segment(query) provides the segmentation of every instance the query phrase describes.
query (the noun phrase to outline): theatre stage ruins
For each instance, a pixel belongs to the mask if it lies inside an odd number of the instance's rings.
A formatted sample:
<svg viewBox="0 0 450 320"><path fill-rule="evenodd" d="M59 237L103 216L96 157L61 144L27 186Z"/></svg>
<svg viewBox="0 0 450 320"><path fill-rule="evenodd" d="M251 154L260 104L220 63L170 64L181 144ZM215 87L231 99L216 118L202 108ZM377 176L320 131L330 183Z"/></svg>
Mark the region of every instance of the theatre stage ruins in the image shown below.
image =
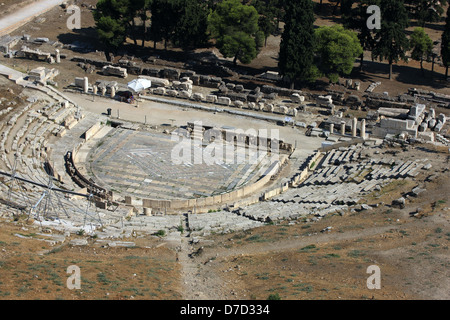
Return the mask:
<svg viewBox="0 0 450 320"><path fill-rule="evenodd" d="M223 99L175 98L152 88L140 95L135 104L118 101L116 95L125 85L113 82L89 84L88 79L76 79L75 84L63 92L36 83L34 79L7 69L8 77L24 87L20 96L22 105L2 109L2 184L2 216L28 215L41 225L72 232L82 229L101 238L116 238L138 233L154 234L162 230L176 241L180 236L180 223L196 234L204 236L212 232L229 232L254 228L275 221L294 221L306 216L318 220L330 213L344 213L360 203L362 197L396 180L413 178L430 166L426 159L405 161L381 155L386 143L395 143L393 138L381 139L370 134L381 130L375 125L372 130L366 130L366 120L335 123L332 116L325 128L296 121L295 104L304 110L306 106L319 106L330 97L319 97L310 102L293 93L291 109L285 110L276 104L269 109L255 107L254 103L239 104L223 103ZM218 136L223 137L224 161L230 151L232 161L206 163L205 152ZM175 161L180 152L174 152L183 138L193 156L187 161ZM192 82L185 78L181 82L164 80L167 87L184 92L183 82L192 91ZM260 137L256 135L266 129L265 152L258 153ZM414 107L414 121L424 122L424 108ZM196 146L194 137L197 132L203 140ZM216 132L216 138L205 137L208 132ZM202 157L198 163L194 160L196 151ZM248 154L256 154L251 162ZM233 139L225 141L228 134Z"/></svg>

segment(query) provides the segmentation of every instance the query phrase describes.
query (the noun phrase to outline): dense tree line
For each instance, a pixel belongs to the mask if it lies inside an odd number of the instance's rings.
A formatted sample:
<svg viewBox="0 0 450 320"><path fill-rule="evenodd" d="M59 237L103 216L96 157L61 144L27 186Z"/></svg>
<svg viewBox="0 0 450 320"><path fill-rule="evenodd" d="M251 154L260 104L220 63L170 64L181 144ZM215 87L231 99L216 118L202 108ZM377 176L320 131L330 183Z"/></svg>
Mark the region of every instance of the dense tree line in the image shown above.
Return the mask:
<svg viewBox="0 0 450 320"><path fill-rule="evenodd" d="M371 52L372 60L386 61L389 66L389 78L392 79L392 66L400 60L407 61L407 52L411 52L411 58L419 61L423 73L423 61L433 60L433 43L422 27L428 24L442 20L447 0L338 0L334 8L340 8L343 25L315 28L315 12L322 4L308 0L99 0L94 15L99 38L110 51L116 51L129 38L137 45L144 47L146 41L153 41L155 47L158 42L163 42L165 49L169 44L186 50L200 47L212 40L224 57L232 58L234 63L248 64L256 57L270 35L282 30L278 67L282 76L292 87L297 83L313 82L319 77L325 76L335 83L339 77L348 75L352 72L355 61L359 57L361 72L364 65L364 52ZM448 77L448 67L450 63L450 47L449 12L442 38L441 55ZM367 10L370 5L377 5L381 10L381 28L375 30L368 27L367 22L370 15ZM405 31L410 25L412 19L419 25L408 38ZM281 21L285 25L280 28Z"/></svg>
<svg viewBox="0 0 450 320"><path fill-rule="evenodd" d="M154 41L155 46L157 42L163 41L166 48L169 41L183 49L194 48L203 45L208 41L207 28L207 20L209 12L208 2L200 0L99 0L96 8L93 13L100 41L106 46L108 50L115 51L124 43L128 36L133 40L135 45L139 44L137 39L141 39L141 45L144 46L146 40Z"/></svg>
<svg viewBox="0 0 450 320"><path fill-rule="evenodd" d="M446 20L445 29L442 35L441 48L441 54L443 63L446 68L445 77L447 80L448 76L448 70L450 66L450 5L447 10L447 15Z"/></svg>
<svg viewBox="0 0 450 320"><path fill-rule="evenodd" d="M427 61L432 60L436 57L433 53L433 43L423 28L426 24L441 21L444 12L444 8L448 1L426 0L364 0L360 1L348 0L342 0L342 4L345 8L342 14L343 22L345 27L356 31L362 47L366 51L370 51L372 55L372 59L378 59L381 61L387 61L389 68L389 78L392 79L392 66L400 60L407 61L407 52L410 51L411 58L420 62L421 69L423 73L423 61ZM366 23L368 17L367 8L371 5L377 5L381 10L381 30L371 30L367 28ZM415 20L420 27L415 28L408 39L405 29L411 25L411 20ZM444 31L442 45L441 56L445 67L445 33ZM361 55L361 63L360 68L363 69L363 55ZM449 29L448 12L447 17L446 28Z"/></svg>

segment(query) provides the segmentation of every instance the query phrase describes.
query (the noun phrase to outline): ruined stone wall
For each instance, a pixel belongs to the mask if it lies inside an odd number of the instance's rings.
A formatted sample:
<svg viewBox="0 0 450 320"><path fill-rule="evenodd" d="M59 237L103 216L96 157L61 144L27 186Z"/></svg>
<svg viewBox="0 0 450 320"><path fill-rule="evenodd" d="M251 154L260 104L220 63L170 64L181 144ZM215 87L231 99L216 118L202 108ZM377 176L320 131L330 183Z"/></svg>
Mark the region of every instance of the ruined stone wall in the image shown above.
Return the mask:
<svg viewBox="0 0 450 320"><path fill-rule="evenodd" d="M350 141L345 141L333 144L334 145L323 146L320 151L327 152L333 149L338 149L342 147L347 147L360 143L364 143L365 139L361 138L355 138Z"/></svg>
<svg viewBox="0 0 450 320"><path fill-rule="evenodd" d="M267 170L261 178L256 182L245 187L231 192L213 196L195 199L177 200L162 200L142 199L142 207L147 208L158 209L170 214L182 210L191 210L194 208L200 212L205 212L210 208L216 208L222 205L231 205L235 207L239 199L246 197L259 191L270 182L272 178L280 169L288 158L284 156L281 162L277 162ZM279 187L275 188L276 192L284 192L289 187L286 183ZM255 196L258 200L264 199L264 195L262 196ZM131 197L127 197L130 205L133 201ZM251 200L254 204L255 199Z"/></svg>
<svg viewBox="0 0 450 320"><path fill-rule="evenodd" d="M72 60L82 66L91 65L101 69L106 66L118 67L125 68L129 74L143 76L165 79L172 81L177 81L185 77L189 77L192 81L193 85L201 86L209 88L218 89L222 86L225 86L225 81L220 77L202 74L198 74L194 71L190 70L181 70L166 67L161 69L153 67L145 67L134 62L126 60L122 60L115 64L105 61L80 57L73 57ZM298 94L307 98L311 98L311 94L297 90L280 87L273 85L264 85L260 87L255 86L258 93L252 92L243 88L242 84L232 83L233 87L229 88L227 92L222 92L222 96L229 97L231 101L254 102L258 102L262 99L273 99L278 96L286 97L290 97L294 94Z"/></svg>
<svg viewBox="0 0 450 320"><path fill-rule="evenodd" d="M91 139L92 137L96 135L101 128L101 124L99 123L94 124L91 128L86 131L84 135L85 141L87 141Z"/></svg>

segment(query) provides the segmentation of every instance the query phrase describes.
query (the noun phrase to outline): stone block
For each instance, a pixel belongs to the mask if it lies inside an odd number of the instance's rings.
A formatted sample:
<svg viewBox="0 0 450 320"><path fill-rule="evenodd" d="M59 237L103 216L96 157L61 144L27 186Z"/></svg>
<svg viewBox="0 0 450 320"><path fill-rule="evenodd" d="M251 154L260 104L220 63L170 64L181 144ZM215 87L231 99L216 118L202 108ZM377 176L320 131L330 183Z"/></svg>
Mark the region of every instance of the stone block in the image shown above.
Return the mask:
<svg viewBox="0 0 450 320"><path fill-rule="evenodd" d="M328 106L328 105L333 103L332 96L330 95L326 95L328 96L318 96L316 99L316 105L317 107L324 106Z"/></svg>
<svg viewBox="0 0 450 320"><path fill-rule="evenodd" d="M151 81L152 87L169 87L170 83L169 80L156 77L146 76L139 76L139 78L144 79Z"/></svg>
<svg viewBox="0 0 450 320"><path fill-rule="evenodd" d="M193 81L189 78L191 77L185 76L183 77L181 77L180 80L181 82L190 83L188 84L193 84Z"/></svg>
<svg viewBox="0 0 450 320"><path fill-rule="evenodd" d="M165 95L166 93L166 89L163 87L157 87L159 88L155 88L153 91L154 94L161 95Z"/></svg>
<svg viewBox="0 0 450 320"><path fill-rule="evenodd" d="M191 91L192 91L193 85L191 83L185 82L181 82L179 86L180 90Z"/></svg>
<svg viewBox="0 0 450 320"><path fill-rule="evenodd" d="M235 107L239 108L243 108L244 104L244 102L237 100L234 102Z"/></svg>
<svg viewBox="0 0 450 320"><path fill-rule="evenodd" d="M236 85L235 87L235 91L239 93L243 92L244 90L244 86L242 85Z"/></svg>
<svg viewBox="0 0 450 320"><path fill-rule="evenodd" d="M207 95L206 97L206 101L210 103L216 103L218 99L219 98L215 95Z"/></svg>
<svg viewBox="0 0 450 320"><path fill-rule="evenodd" d="M80 77L76 77L75 80L75 86L82 88L83 88L84 84L84 78Z"/></svg>
<svg viewBox="0 0 450 320"><path fill-rule="evenodd" d="M127 69L126 68L118 67L107 65L102 68L102 71L103 75L109 76L110 75L126 78L128 77Z"/></svg>
<svg viewBox="0 0 450 320"><path fill-rule="evenodd" d="M167 95L173 97L177 97L179 94L180 93L176 90L167 90L166 93Z"/></svg>
<svg viewBox="0 0 450 320"><path fill-rule="evenodd" d="M259 93L254 94L250 94L247 96L247 100L250 102L256 102L254 103L260 102L263 98L264 97L264 93L259 92Z"/></svg>
<svg viewBox="0 0 450 320"><path fill-rule="evenodd" d="M200 101L204 101L205 99L203 95L204 94L198 93L194 93L192 97L194 100L200 102Z"/></svg>
<svg viewBox="0 0 450 320"><path fill-rule="evenodd" d="M305 101L305 97L300 95L301 94L295 93L291 95L291 100L295 103L301 103Z"/></svg>
<svg viewBox="0 0 450 320"><path fill-rule="evenodd" d="M433 131L438 132L440 132L442 129L444 125L441 121L438 121L436 125L433 130Z"/></svg>
<svg viewBox="0 0 450 320"><path fill-rule="evenodd" d="M404 197L400 197L402 198L397 199L392 202L392 206L398 208L402 209L404 208L406 203L406 199Z"/></svg>
<svg viewBox="0 0 450 320"><path fill-rule="evenodd" d="M179 70L170 68L166 68L162 70L163 77L168 79L171 80L179 80L180 78L181 73Z"/></svg>
<svg viewBox="0 0 450 320"><path fill-rule="evenodd" d="M186 99L190 99L192 95L192 93L193 92L184 90L180 92L179 97L182 98Z"/></svg>
<svg viewBox="0 0 450 320"><path fill-rule="evenodd" d="M217 105L218 104L226 106L230 106L231 104L231 99L227 97L219 97L217 101Z"/></svg>
<svg viewBox="0 0 450 320"><path fill-rule="evenodd" d="M235 84L231 83L227 83L226 86L229 90L234 90L236 86Z"/></svg>

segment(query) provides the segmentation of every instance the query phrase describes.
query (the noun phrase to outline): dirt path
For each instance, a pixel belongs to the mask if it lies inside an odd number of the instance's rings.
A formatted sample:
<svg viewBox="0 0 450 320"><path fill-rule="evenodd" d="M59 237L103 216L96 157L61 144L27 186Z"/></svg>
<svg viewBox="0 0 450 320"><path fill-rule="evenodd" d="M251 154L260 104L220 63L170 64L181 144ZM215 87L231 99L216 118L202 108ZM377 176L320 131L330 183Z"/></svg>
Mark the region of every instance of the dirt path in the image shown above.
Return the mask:
<svg viewBox="0 0 450 320"><path fill-rule="evenodd" d="M195 250L191 243L193 239L189 230L187 215L184 215L184 229L188 231L182 236L180 252L178 254L178 262L182 265L181 276L183 292L182 290L183 299L188 300L224 300L227 298L224 292L225 285L220 278L211 271L206 268L200 263L194 259L195 255L200 253L203 249Z"/></svg>
<svg viewBox="0 0 450 320"><path fill-rule="evenodd" d="M285 240L270 244L266 243L262 244L248 244L238 248L225 248L215 245L212 247L198 247L191 244L192 238L189 233L182 238L180 251L178 257L182 267L181 275L183 292L183 299L190 300L216 300L239 299L248 299L248 296L240 296L233 280L223 278L217 267L213 266L213 261L218 258L222 261L226 261L233 257L244 256L248 255L249 253L253 256L260 254L274 253L298 249L313 244L317 245L356 239L363 237L370 237L376 235L380 235L394 229L398 229L398 226L388 225L390 226L375 227L363 230L347 231L344 233L324 233L301 238L297 240Z"/></svg>
<svg viewBox="0 0 450 320"><path fill-rule="evenodd" d="M6 16L0 19L0 36L7 34L11 32L33 19L33 18L42 14L53 8L53 7L62 3L62 0L41 0L26 6L18 10L12 14Z"/></svg>

